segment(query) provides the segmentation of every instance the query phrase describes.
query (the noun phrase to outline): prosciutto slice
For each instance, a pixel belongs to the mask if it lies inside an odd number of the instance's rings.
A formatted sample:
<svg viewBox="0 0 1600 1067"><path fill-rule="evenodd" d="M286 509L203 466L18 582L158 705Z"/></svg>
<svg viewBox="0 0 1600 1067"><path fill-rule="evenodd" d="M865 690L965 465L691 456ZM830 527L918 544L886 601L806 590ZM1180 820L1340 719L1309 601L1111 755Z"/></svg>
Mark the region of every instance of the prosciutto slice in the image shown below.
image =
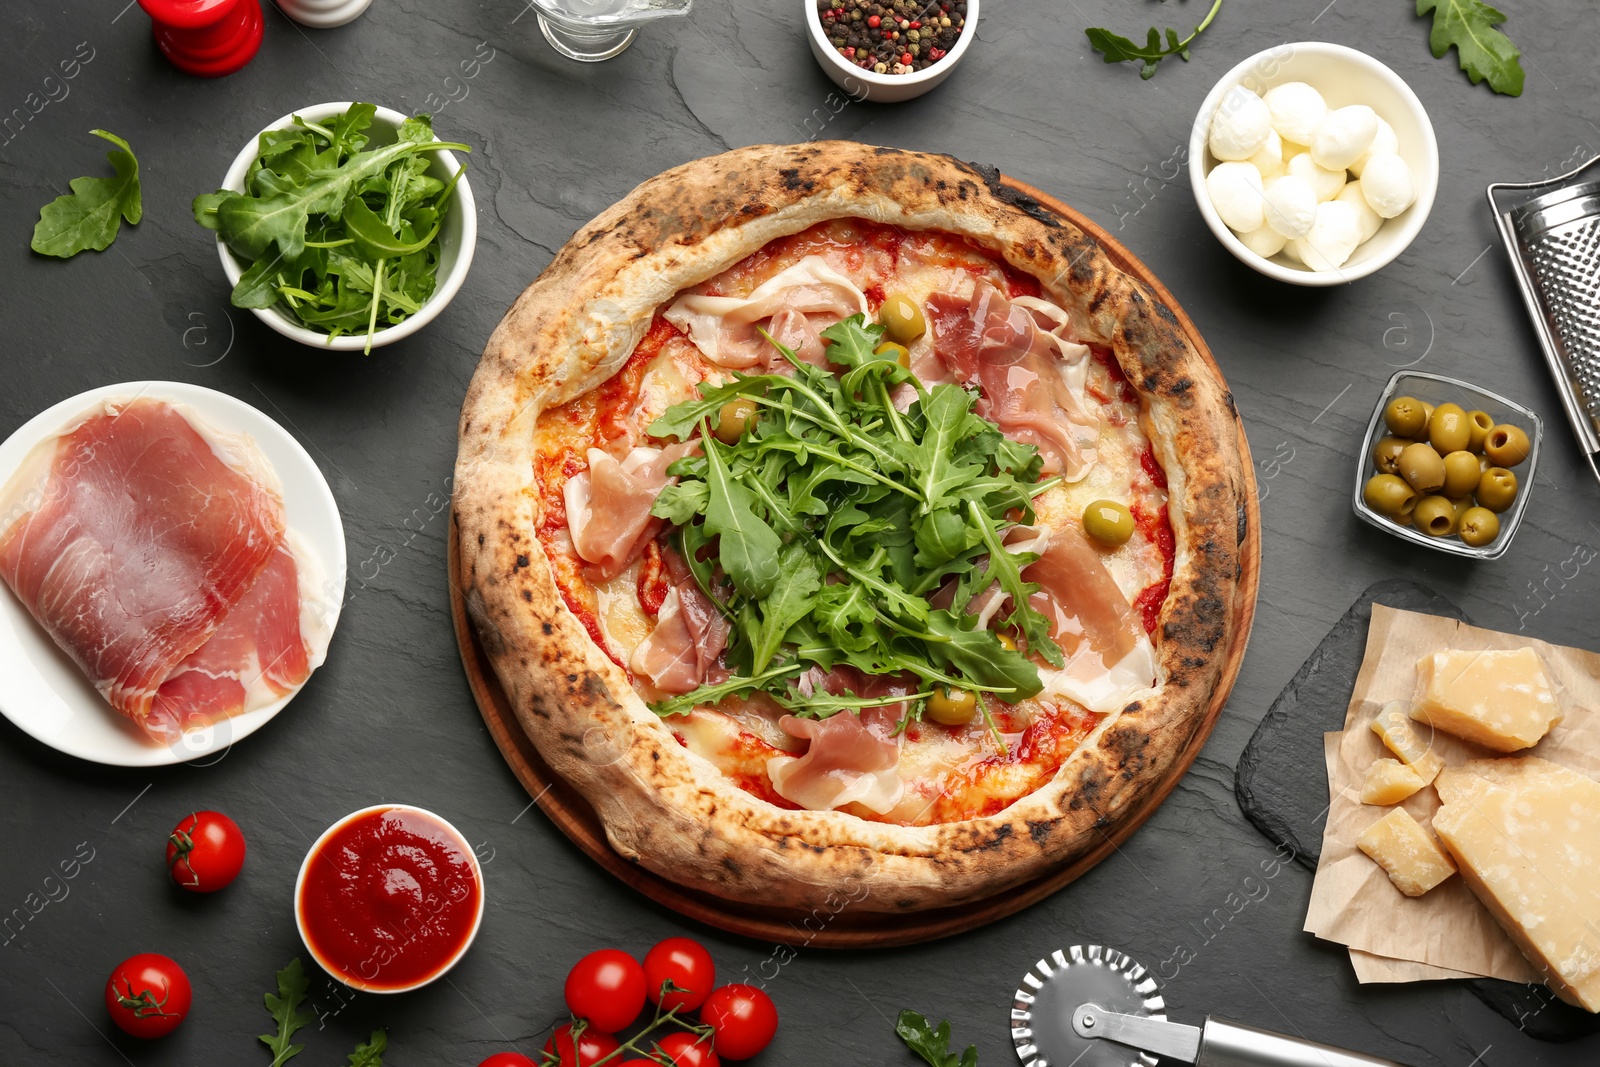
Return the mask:
<svg viewBox="0 0 1600 1067"><path fill-rule="evenodd" d="M787 715L780 719L780 727L792 736L809 741L805 754L798 757L784 755L771 757L767 762L768 775L777 794L808 810L832 810L856 802L882 815L892 810L903 796L904 783L898 773L899 743L877 717L844 710L820 720Z"/></svg>
<svg viewBox="0 0 1600 1067"><path fill-rule="evenodd" d="M756 330L760 323L786 312L790 315L820 315L836 322L857 313L868 314L870 309L864 292L819 256L810 254L765 282L744 298L689 294L677 299L663 316L690 337L691 342L713 363L729 369L745 369L765 363L774 349ZM778 338L793 348L792 339L809 340L795 332L798 325L792 318L778 326L785 336ZM800 351L801 358L815 362L821 355L821 339Z"/></svg>
<svg viewBox="0 0 1600 1067"><path fill-rule="evenodd" d="M204 433L176 406L150 398L99 409L37 451L0 498L13 521L0 530L0 577L112 706L161 743L173 742L185 728L243 710L253 685L281 695L302 683L320 654L307 647L300 628L301 600L295 559L286 546L283 511L269 467L250 442Z"/></svg>
<svg viewBox="0 0 1600 1067"><path fill-rule="evenodd" d="M686 693L706 683L719 668L719 659L729 637L729 623L716 606L702 591L681 556L670 548L662 548L663 564L672 583L659 611L655 628L636 648L629 662L629 669L648 678L657 688L669 693Z"/></svg>
<svg viewBox="0 0 1600 1067"><path fill-rule="evenodd" d="M1010 299L986 281L978 280L969 298L934 292L927 300L935 354L960 380L981 387L976 412L995 421L1008 436L1040 448L1045 474L1060 474L1069 482L1082 479L1095 462L1100 419L1084 399L1090 349L1065 339L1068 321L1064 312L1045 301L1029 298Z"/></svg>
<svg viewBox="0 0 1600 1067"><path fill-rule="evenodd" d="M603 581L615 576L634 561L662 524L649 513L662 489L673 480L667 473L667 467L699 446L693 441L663 447L635 446L621 461L601 449L590 448L587 453L589 469L570 478L563 488L568 527L577 555L591 565L592 578Z"/></svg>

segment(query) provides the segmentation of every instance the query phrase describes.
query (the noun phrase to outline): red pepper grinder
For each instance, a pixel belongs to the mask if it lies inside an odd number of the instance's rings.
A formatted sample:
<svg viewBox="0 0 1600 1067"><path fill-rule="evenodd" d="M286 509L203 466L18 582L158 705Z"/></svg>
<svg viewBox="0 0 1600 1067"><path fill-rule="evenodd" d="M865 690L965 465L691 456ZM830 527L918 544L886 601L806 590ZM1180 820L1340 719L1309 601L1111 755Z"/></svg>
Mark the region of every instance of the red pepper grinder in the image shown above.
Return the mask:
<svg viewBox="0 0 1600 1067"><path fill-rule="evenodd" d="M152 19L155 39L162 52L175 66L189 74L205 77L219 77L238 71L254 57L261 43L264 22L259 0L138 0L141 7Z"/></svg>

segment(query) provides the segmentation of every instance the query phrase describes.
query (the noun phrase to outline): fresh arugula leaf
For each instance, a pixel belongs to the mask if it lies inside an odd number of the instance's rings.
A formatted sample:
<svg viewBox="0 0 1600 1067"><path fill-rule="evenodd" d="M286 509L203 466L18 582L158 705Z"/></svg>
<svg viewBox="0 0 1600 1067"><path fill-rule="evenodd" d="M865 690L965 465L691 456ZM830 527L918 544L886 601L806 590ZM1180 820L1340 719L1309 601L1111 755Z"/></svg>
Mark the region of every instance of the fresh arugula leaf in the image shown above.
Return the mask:
<svg viewBox="0 0 1600 1067"><path fill-rule="evenodd" d="M808 551L800 540L796 540L783 548L780 563L780 576L770 596L761 602L761 621L751 640L752 649L750 669L754 674L766 670L793 625L812 611L816 594L822 584L823 574L818 558Z"/></svg>
<svg viewBox="0 0 1600 1067"><path fill-rule="evenodd" d="M359 1045L348 1057L348 1067L382 1067L387 1045L386 1031L382 1029L374 1030L367 1042Z"/></svg>
<svg viewBox="0 0 1600 1067"><path fill-rule="evenodd" d="M896 1033L906 1045L932 1067L978 1067L976 1046L969 1046L959 1057L949 1050L951 1027L949 1021L941 1021L936 1028L922 1014L909 1010L903 1010L898 1016L895 1026Z"/></svg>
<svg viewBox="0 0 1600 1067"><path fill-rule="evenodd" d="M1160 31L1154 27L1149 28L1145 43L1141 45L1102 28L1090 28L1085 31L1093 50L1103 53L1105 63L1141 62L1140 78L1146 80L1152 77L1163 59L1175 55L1185 62L1189 60L1188 45L1209 26L1220 8L1222 0L1214 0L1212 7L1203 20L1189 36L1180 40L1175 30L1169 27L1165 32L1165 46Z"/></svg>
<svg viewBox="0 0 1600 1067"><path fill-rule="evenodd" d="M62 258L69 258L86 249L102 251L116 239L122 220L135 225L143 218L138 162L127 142L116 135L100 129L88 131L118 146L106 155L117 175L113 178L79 177L70 182L71 193L60 196L42 208L29 246L37 253Z"/></svg>
<svg viewBox="0 0 1600 1067"><path fill-rule="evenodd" d="M842 366L857 367L870 362L894 362L893 357L875 356L875 349L881 344L885 329L881 324L865 322L865 315L857 313L821 331L820 338L831 343L828 349L828 361Z"/></svg>
<svg viewBox="0 0 1600 1067"><path fill-rule="evenodd" d="M310 1024L315 1018L311 1011L302 1009L309 990L309 983L299 958L294 958L291 963L277 973L277 994L267 993L264 997L265 1005L277 1024L277 1033L260 1035L260 1040L275 1054L270 1067L279 1067L301 1052L304 1046L290 1043L296 1031Z"/></svg>
<svg viewBox="0 0 1600 1067"><path fill-rule="evenodd" d="M708 432L703 435L707 464L708 499L705 512L705 532L719 538L718 556L724 569L740 593L755 598L765 598L771 594L779 575L778 558L781 542L771 526L755 513L756 495L742 482L732 478L714 437Z"/></svg>
<svg viewBox="0 0 1600 1067"><path fill-rule="evenodd" d="M1520 51L1505 34L1494 28L1506 21L1506 15L1481 0L1417 0L1416 13L1419 17L1432 12L1433 18L1429 41L1432 54L1436 59L1444 57L1452 46L1457 48L1460 67L1474 85L1486 80L1494 92L1515 97L1521 95L1524 85L1524 72L1519 62Z"/></svg>

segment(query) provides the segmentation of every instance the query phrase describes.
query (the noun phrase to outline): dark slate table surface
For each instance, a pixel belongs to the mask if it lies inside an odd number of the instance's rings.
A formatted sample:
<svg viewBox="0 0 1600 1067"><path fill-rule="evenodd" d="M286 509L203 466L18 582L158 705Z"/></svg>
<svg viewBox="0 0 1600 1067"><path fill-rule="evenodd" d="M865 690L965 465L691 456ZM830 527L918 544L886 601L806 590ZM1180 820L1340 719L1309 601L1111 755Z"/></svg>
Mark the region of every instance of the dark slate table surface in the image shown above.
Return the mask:
<svg viewBox="0 0 1600 1067"><path fill-rule="evenodd" d="M1233 800L1233 766L1263 711L1350 602L1374 579L1407 574L1449 595L1481 624L1596 648L1594 551L1600 537L1598 489L1580 463L1484 205L1485 183L1553 175L1600 146L1592 103L1600 89L1592 48L1600 13L1582 2L1512 4L1510 31L1526 55L1524 97L1499 98L1427 52L1428 26L1403 2L1229 0L1186 64L1168 62L1150 83L1088 52L1082 29L1103 24L1136 35L1153 16L1191 27L1205 6L1099 0L991 2L963 65L941 89L906 105L833 107L800 30L801 0L699 0L690 19L653 24L619 60L586 68L551 53L518 0L378 0L358 22L330 32L303 29L268 7L265 45L247 70L213 83L183 77L154 51L146 17L126 0L7 3L0 111L14 115L0 150L3 359L0 438L55 401L106 383L156 377L232 392L285 424L320 463L344 514L351 567L349 599L327 663L280 719L221 758L147 771L81 764L0 724L0 914L39 900L58 862L88 848L93 860L0 948L0 1064L264 1064L262 993L300 946L290 912L293 876L310 840L342 813L390 799L444 812L472 838L485 862L489 906L476 947L447 980L410 996L335 999L321 974L312 989L323 1018L299 1064L335 1064L375 1025L389 1027L392 1065L474 1064L501 1047L532 1051L561 1012L560 978L578 955L605 944L642 952L659 937L687 932L711 944L725 976L765 976L784 1023L763 1064L910 1063L890 1024L904 1006L949 1019L989 1067L1012 1063L1006 1010L1021 973L1045 951L1081 940L1116 945L1151 964L1193 955L1164 990L1175 1017L1192 1022L1209 1012L1422 1065L1594 1063L1600 1037L1557 1046L1531 1040L1455 983L1359 988L1341 949L1301 933L1310 875L1288 864L1223 925L1211 917L1274 855ZM771 949L690 925L624 888L578 852L530 804L488 736L465 685L450 628L445 567L446 518L429 504L450 488L458 406L483 344L502 312L577 227L652 173L729 147L822 134L984 160L1071 203L1117 235L1165 281L1208 339L1242 411L1261 482L1264 556L1256 629L1235 691L1200 759L1157 815L1112 857L1062 893L1004 922L944 942L870 954L806 950L779 967ZM469 142L481 234L468 286L421 335L366 357L298 348L230 306L210 236L190 221L190 198L213 187L245 140L282 112L331 98L434 111L442 135ZM1235 61L1278 42L1339 41L1374 53L1411 83L1434 119L1444 170L1431 220L1411 249L1377 277L1325 292L1277 285L1235 263L1202 225L1184 174L1168 181L1202 95ZM1527 402L1550 420L1550 437L1525 525L1509 558L1477 566L1406 545L1356 521L1348 502L1357 439L1383 381L1402 364L1463 377ZM102 172L105 145L84 133L94 126L128 137L143 164L145 219L105 252L58 263L26 249L37 211L75 175ZM111 1028L100 999L106 974L123 956L153 949L180 959L196 986L192 1017L173 1037L143 1046ZM160 857L165 832L196 806L227 810L250 836L246 874L215 899L188 898L169 886ZM84 60L71 81L49 77L76 54ZM1305 768L1306 789L1324 789L1321 768Z"/></svg>

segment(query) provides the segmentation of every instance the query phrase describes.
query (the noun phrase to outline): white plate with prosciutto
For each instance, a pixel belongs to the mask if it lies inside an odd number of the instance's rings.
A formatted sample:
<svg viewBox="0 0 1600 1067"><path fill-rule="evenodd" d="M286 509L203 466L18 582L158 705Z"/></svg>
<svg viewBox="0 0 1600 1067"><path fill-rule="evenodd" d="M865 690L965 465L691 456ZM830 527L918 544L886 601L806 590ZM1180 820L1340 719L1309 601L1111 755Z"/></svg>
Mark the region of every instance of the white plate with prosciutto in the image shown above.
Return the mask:
<svg viewBox="0 0 1600 1067"><path fill-rule="evenodd" d="M258 730L289 702L323 660L343 602L346 562L342 523L332 493L314 461L291 435L265 414L227 394L189 384L148 381L105 386L62 401L28 421L0 447L0 712L28 734L61 752L106 765L149 766L186 762L217 751Z"/></svg>

